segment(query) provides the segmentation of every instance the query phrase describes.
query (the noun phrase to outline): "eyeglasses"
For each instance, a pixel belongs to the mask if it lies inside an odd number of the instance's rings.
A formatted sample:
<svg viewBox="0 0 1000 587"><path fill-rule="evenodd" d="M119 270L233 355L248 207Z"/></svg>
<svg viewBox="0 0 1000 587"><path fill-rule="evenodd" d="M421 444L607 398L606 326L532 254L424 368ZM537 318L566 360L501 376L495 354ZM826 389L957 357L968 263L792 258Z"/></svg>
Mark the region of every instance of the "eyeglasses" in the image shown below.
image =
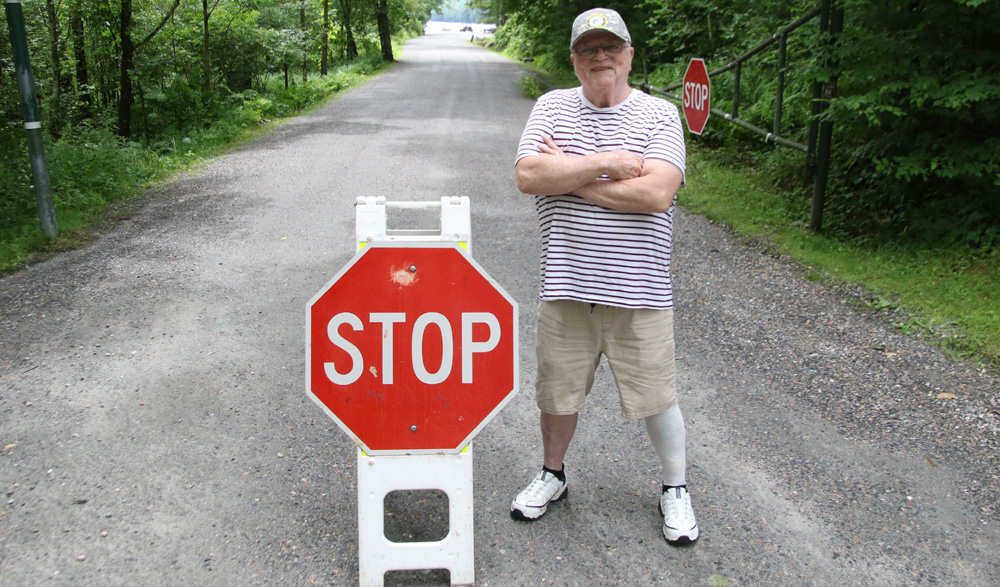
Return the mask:
<svg viewBox="0 0 1000 587"><path fill-rule="evenodd" d="M599 50L603 50L606 55L617 55L630 45L627 43L612 43L610 44L595 46L589 46L574 50L574 53L585 58L591 58L595 56Z"/></svg>

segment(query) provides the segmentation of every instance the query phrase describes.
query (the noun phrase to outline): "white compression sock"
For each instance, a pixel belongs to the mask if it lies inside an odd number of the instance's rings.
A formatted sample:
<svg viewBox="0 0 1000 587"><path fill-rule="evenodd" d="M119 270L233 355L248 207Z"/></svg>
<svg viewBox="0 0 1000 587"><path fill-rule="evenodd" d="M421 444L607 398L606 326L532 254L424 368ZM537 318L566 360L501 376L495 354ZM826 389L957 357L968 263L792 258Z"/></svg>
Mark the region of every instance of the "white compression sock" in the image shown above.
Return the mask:
<svg viewBox="0 0 1000 587"><path fill-rule="evenodd" d="M658 414L645 418L648 435L662 463L663 484L669 486L685 485L686 479L685 427L679 404L674 406Z"/></svg>

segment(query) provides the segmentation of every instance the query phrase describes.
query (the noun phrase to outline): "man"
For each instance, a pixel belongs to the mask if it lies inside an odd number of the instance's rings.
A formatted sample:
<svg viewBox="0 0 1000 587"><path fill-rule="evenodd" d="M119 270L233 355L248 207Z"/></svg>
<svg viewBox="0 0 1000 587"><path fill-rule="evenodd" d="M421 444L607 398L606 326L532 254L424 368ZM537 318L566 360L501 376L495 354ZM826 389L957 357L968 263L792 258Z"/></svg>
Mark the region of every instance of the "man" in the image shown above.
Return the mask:
<svg viewBox="0 0 1000 587"><path fill-rule="evenodd" d="M544 450L542 471L511 503L512 518L533 521L545 514L549 504L566 496L567 484L563 462L602 354L607 357L619 391L622 413L627 418L645 418L650 439L663 465L663 489L659 505L664 518L663 535L673 545L691 544L698 539L698 529L686 485L685 426L676 400L670 266L673 209L677 190L683 185L686 151L677 108L670 103L634 90L627 84L634 52L626 25L616 11L599 8L578 15L571 30L571 59L581 87L551 92L539 98L526 125L518 149L516 171L519 190L535 196L542 237L540 305L538 323L536 395Z"/></svg>

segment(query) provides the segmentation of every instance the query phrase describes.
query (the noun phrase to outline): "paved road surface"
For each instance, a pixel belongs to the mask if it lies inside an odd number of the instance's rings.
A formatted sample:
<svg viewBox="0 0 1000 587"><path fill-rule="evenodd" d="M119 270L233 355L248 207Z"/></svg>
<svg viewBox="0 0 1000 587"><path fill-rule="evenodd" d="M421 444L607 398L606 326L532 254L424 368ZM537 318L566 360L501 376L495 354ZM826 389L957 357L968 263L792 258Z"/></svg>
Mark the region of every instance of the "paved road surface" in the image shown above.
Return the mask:
<svg viewBox="0 0 1000 587"><path fill-rule="evenodd" d="M355 446L308 398L303 388L304 304L352 255L354 199L367 194L422 201L445 195L472 196L475 257L521 304L521 393L475 441L476 575L478 585L987 585L1000 583L998 557L996 419L966 417L965 407L984 405L1000 388L995 375L952 363L860 314L786 263L757 247L733 243L717 225L680 213L677 231L677 330L684 412L688 423L690 480L703 537L691 548L671 548L662 539L656 510L658 465L640 423L621 421L609 374L604 368L568 458L571 496L534 525L509 519L508 503L541 464L532 383L538 236L531 200L517 193L511 168L517 138L533 103L519 94L520 67L465 43L465 36L438 34L410 41L398 66L377 79L262 139L155 190L132 218L112 226L90 248L62 255L0 280L0 583L4 585L357 585ZM441 538L447 511L440 494L393 495L386 532L397 541ZM388 585L448 585L446 571L389 573ZM405 226L428 219L393 217Z"/></svg>

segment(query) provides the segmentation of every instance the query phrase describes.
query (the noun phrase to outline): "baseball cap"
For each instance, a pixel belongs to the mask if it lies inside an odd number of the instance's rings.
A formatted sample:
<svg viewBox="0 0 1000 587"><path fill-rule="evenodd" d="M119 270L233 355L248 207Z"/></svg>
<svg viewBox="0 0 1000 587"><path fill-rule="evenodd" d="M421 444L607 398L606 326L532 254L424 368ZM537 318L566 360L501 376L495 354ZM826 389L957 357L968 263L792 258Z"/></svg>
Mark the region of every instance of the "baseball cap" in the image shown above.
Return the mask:
<svg viewBox="0 0 1000 587"><path fill-rule="evenodd" d="M614 10L603 8L595 8L578 15L573 23L570 46L571 49L583 35L593 31L603 30L615 35L627 43L631 43L630 34L621 16Z"/></svg>

